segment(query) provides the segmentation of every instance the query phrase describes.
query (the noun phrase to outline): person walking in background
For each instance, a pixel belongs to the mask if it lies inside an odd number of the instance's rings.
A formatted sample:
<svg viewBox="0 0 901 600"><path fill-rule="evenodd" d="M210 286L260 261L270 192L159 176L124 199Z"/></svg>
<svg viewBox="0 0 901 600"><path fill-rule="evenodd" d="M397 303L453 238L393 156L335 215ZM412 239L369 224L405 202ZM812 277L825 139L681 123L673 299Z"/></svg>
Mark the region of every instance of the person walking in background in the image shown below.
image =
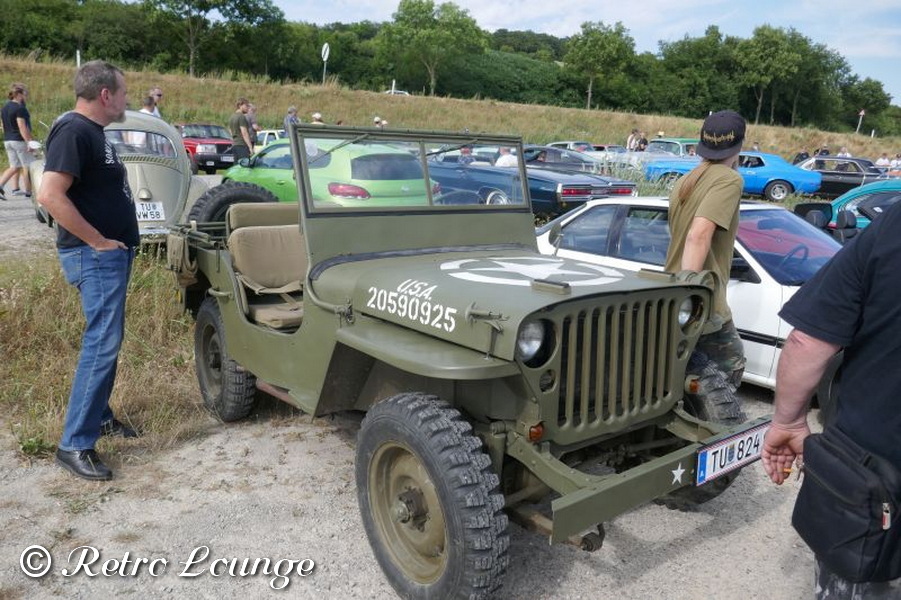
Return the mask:
<svg viewBox="0 0 901 600"><path fill-rule="evenodd" d="M636 144L635 151L642 152L646 151L648 144L648 140L647 140L645 132L641 131L638 134L638 138Z"/></svg>
<svg viewBox="0 0 901 600"><path fill-rule="evenodd" d="M502 167L514 167L518 166L517 158L511 152L509 147L501 146L499 149L499 156L495 162L495 166Z"/></svg>
<svg viewBox="0 0 901 600"><path fill-rule="evenodd" d="M109 480L113 474L94 450L100 435L136 436L136 432L116 419L109 405L116 375L118 356L124 334L126 293L136 248L140 242L135 207L124 166L112 145L105 138L103 128L111 123L125 121L126 83L122 70L104 61L90 61L79 68L74 79L75 109L58 118L48 135L44 172L37 200L56 221L58 255L66 280L78 289L86 322L78 364L72 384L62 437L56 452L56 462L77 476L91 480Z"/></svg>
<svg viewBox="0 0 901 600"><path fill-rule="evenodd" d="M317 112L313 112L311 116L311 124L321 125L325 125L324 121L323 121L321 113Z"/></svg>
<svg viewBox="0 0 901 600"><path fill-rule="evenodd" d="M297 114L297 106L290 106L287 111L287 115L285 117L283 121L283 127L287 135L290 130L290 126L293 124L298 124L301 122Z"/></svg>
<svg viewBox="0 0 901 600"><path fill-rule="evenodd" d="M260 125L258 124L256 112L256 107L253 103L248 103L248 109L246 115L247 120L250 130L252 139L255 139L256 135L261 129Z"/></svg>
<svg viewBox="0 0 901 600"><path fill-rule="evenodd" d="M629 136L628 136L625 144L627 151L635 151L637 147L637 143L639 138L639 131L637 128L633 128Z"/></svg>
<svg viewBox="0 0 901 600"><path fill-rule="evenodd" d="M154 102L152 113L155 116L159 118L163 118L162 117L159 106L162 101L163 96L163 92L160 87L157 86L150 89L147 95L153 98Z"/></svg>
<svg viewBox="0 0 901 600"><path fill-rule="evenodd" d="M236 109L230 118L229 123L229 129L232 136L233 146L233 152L236 162L243 158L248 158L251 154L253 144L250 133L251 129L246 117L250 104L247 99L242 97L236 101Z"/></svg>
<svg viewBox="0 0 901 600"><path fill-rule="evenodd" d="M726 110L711 114L704 121L696 151L703 159L700 164L677 182L670 196L669 224L671 236L665 263L665 271L675 273L684 270L696 271L709 270L716 276L711 316L697 345L692 359L705 363L712 361L730 384L736 388L740 385L745 365L743 346L734 324L726 295L739 220L739 205L744 181L736 170L747 123L737 112Z"/></svg>
<svg viewBox="0 0 901 600"><path fill-rule="evenodd" d="M5 200L4 187L8 181L18 176L18 187L11 191L11 195L31 196L31 184L28 166L34 161L34 151L31 147L33 143L30 114L27 108L28 89L23 83L12 83L8 95L8 101L0 111L4 135L4 145L7 155L9 166L0 177L0 200Z"/></svg>
<svg viewBox="0 0 901 600"><path fill-rule="evenodd" d="M807 147L803 147L794 157L791 164L797 164L805 160L810 157L810 154Z"/></svg>
<svg viewBox="0 0 901 600"><path fill-rule="evenodd" d="M811 433L807 423L807 413L811 399L830 361L839 349L844 348L836 411L825 425L826 433L835 428L867 452L882 458L901 471L901 405L901 374L897 367L901 343L901 304L897 300L901 287L897 274L901 267L901 204L895 204L879 217L810 279L785 304L778 315L794 328L787 337L778 363L772 423L764 439L762 460L765 471L774 483L781 486L792 470L801 466L805 440ZM815 555L815 597L822 600L880 599L901 598L901 578L885 582L854 583L833 572ZM843 533L849 531L845 523L828 523ZM891 513L888 525L898 527L898 517ZM835 498L823 497L822 503L836 502ZM855 537L859 548L864 548L859 537ZM856 493L851 490L839 490L841 494ZM810 488L815 493L821 493L818 486Z"/></svg>
<svg viewBox="0 0 901 600"><path fill-rule="evenodd" d="M845 157L849 157L853 156L851 154L846 147L842 146L836 156L844 158Z"/></svg>
<svg viewBox="0 0 901 600"><path fill-rule="evenodd" d="M147 95L142 100L142 106L139 112L150 115L155 116L154 111L156 107L154 97Z"/></svg>

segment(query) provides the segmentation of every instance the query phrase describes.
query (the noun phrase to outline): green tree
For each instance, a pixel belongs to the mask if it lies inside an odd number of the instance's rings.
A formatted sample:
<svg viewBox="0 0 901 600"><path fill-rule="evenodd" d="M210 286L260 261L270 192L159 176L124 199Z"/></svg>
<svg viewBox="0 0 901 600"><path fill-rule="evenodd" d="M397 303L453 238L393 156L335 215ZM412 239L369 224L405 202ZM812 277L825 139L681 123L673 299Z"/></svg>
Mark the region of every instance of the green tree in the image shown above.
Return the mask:
<svg viewBox="0 0 901 600"><path fill-rule="evenodd" d="M613 26L608 26L601 22L584 22L581 27L581 32L569 40L564 60L567 66L588 78L588 83L586 107L590 109L592 104L592 92L595 80L603 74L607 79L623 74L624 68L634 56L634 41L620 21Z"/></svg>
<svg viewBox="0 0 901 600"><path fill-rule="evenodd" d="M771 121L779 87L797 73L801 62L801 55L793 45L788 33L782 29L766 25L755 28L751 38L742 41L739 45L736 57L745 84L752 88L756 99L755 124L759 123L761 112L766 91L769 90L771 95Z"/></svg>
<svg viewBox="0 0 901 600"><path fill-rule="evenodd" d="M430 93L434 95L439 71L443 66L464 54L482 54L488 46L487 36L478 26L468 12L449 2L436 6L432 0L401 0L392 22L385 25L379 35L381 52L397 65L409 68L411 64L421 64L426 71Z"/></svg>
<svg viewBox="0 0 901 600"><path fill-rule="evenodd" d="M284 14L269 0L145 0L145 5L151 8L158 21L166 22L172 25L179 24L181 29L181 37L188 49L188 72L193 78L200 49L210 34L213 20L221 19L228 23L257 27L276 21L284 21Z"/></svg>

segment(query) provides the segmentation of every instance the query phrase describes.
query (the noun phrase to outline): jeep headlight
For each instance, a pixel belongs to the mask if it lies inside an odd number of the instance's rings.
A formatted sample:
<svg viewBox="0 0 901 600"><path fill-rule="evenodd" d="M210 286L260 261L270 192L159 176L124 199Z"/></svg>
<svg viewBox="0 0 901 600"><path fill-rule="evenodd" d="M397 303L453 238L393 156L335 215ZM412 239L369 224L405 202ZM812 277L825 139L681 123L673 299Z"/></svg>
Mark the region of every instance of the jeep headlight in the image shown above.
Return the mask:
<svg viewBox="0 0 901 600"><path fill-rule="evenodd" d="M216 146L213 144L198 144L196 148L196 153L207 154L216 154Z"/></svg>
<svg viewBox="0 0 901 600"><path fill-rule="evenodd" d="M690 325L699 319L703 311L703 301L701 296L693 295L685 298L679 306L678 317L678 323L681 328L685 329Z"/></svg>
<svg viewBox="0 0 901 600"><path fill-rule="evenodd" d="M516 343L516 355L519 360L528 363L539 354L544 343L546 330L544 322L540 320L530 320L522 323L519 330Z"/></svg>

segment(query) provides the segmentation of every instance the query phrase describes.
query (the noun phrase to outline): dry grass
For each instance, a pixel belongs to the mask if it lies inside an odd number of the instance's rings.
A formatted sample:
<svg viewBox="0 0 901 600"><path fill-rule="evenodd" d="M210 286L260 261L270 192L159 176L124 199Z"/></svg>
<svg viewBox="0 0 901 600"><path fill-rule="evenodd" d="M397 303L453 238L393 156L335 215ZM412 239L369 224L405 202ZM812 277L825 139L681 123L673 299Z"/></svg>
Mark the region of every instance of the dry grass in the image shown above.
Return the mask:
<svg viewBox="0 0 901 600"><path fill-rule="evenodd" d="M65 282L56 259L51 255L0 266L0 343L3 359L0 363L0 406L23 454L44 455L52 451L61 434L70 386L78 356L84 324L77 291ZM160 260L149 254L140 254L136 260L128 297L125 338L120 356L118 375L111 403L119 418L137 427L144 435L138 440L102 440L99 449L119 456L119 460L135 460L150 451L171 446L200 432L212 422L202 408L193 368L192 323L175 301L172 275L164 269Z"/></svg>
<svg viewBox="0 0 901 600"><path fill-rule="evenodd" d="M662 130L669 136L696 136L702 120L677 117L508 103L491 100L466 100L440 97L396 96L344 88L333 79L324 85L303 83L284 84L244 74L223 73L221 78L192 78L178 74L164 74L148 71L127 71L131 106L139 108L141 96L152 86L159 85L165 90L161 111L170 122L209 121L225 124L237 98L244 95L257 105L259 122L264 128L279 127L289 105L296 105L302 118L308 120L311 112L320 111L328 122L342 121L347 125L370 125L375 114L387 119L392 127L418 129L479 131L519 135L529 142L541 143L562 139L586 139L600 143L622 143L633 126L643 130L651 136ZM71 81L75 65L58 62L42 62L0 55L0 82L22 81L31 88L29 104L37 137L44 138L46 131L38 122L50 123L58 115L72 107ZM870 138L863 135L832 133L812 129L763 126L750 126L747 136L748 143L759 142L763 150L791 158L803 144L815 148L825 143L836 149L846 145L854 155L875 157L884 152L896 152L901 146L900 138Z"/></svg>

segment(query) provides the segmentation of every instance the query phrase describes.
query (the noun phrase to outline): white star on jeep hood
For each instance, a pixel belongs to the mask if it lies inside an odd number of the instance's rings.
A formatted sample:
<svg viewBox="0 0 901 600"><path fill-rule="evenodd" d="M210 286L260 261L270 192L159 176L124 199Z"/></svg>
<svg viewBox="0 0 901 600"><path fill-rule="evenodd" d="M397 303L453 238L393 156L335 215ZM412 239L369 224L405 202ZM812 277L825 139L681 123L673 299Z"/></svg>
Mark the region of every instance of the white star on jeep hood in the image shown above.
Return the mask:
<svg viewBox="0 0 901 600"><path fill-rule="evenodd" d="M506 257L475 259L466 259L444 262L440 267L442 271L455 278L482 283L523 286L529 286L533 280L540 279L567 283L572 286L583 286L608 284L622 279L623 274L615 269L581 262L565 261L560 258L529 256L527 257Z"/></svg>

